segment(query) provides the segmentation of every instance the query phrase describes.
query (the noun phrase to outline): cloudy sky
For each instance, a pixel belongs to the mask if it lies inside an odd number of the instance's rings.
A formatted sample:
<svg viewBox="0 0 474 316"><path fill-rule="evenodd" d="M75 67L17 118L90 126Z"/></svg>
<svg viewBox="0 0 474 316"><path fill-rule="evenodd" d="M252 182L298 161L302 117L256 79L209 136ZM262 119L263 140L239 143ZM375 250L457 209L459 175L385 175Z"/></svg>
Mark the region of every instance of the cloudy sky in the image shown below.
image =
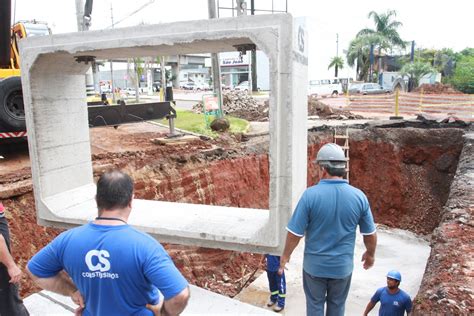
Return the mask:
<svg viewBox="0 0 474 316"><path fill-rule="evenodd" d="M373 22L366 17L371 10L381 13L391 10L397 11L397 20L404 24L399 30L402 39L409 41L415 40L418 48L440 48L447 47L458 51L468 47L474 47L474 37L472 33L474 26L473 14L474 0L453 0L441 2L424 0L379 0L375 1L371 0L288 0L288 12L296 17L306 16L308 21L309 49L309 77L314 78L330 77L333 72L327 69L331 57L335 56L337 51L336 34L339 34L339 56L347 48L349 43L360 29L367 27L374 28ZM112 26L112 13L115 22L120 22L114 27L123 27L144 23L151 24L190 20L204 19L208 17L207 0L95 0L92 15L92 29L103 29ZM75 0L11 0L14 12L15 20L28 20L35 19L48 22L54 34L77 31ZM276 10L285 10L286 0L255 0L255 9L270 10L272 6ZM231 6L233 0L218 0L220 8L220 16L229 16L231 11L223 8ZM354 71L346 68L340 75L354 77Z"/></svg>

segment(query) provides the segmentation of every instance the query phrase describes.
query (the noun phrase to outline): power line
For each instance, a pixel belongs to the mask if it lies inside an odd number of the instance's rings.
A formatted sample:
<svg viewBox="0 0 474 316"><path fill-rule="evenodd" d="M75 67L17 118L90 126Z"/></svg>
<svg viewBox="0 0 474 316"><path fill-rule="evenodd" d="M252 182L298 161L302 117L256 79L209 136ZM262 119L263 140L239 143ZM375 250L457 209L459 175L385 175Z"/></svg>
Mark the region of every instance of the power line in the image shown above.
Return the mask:
<svg viewBox="0 0 474 316"><path fill-rule="evenodd" d="M144 4L140 7L128 15L126 16L114 23L114 22L111 23L113 24L108 27L105 29L114 28L114 26L122 22L130 17L134 15L148 6L154 2L156 0L149 0L148 2Z"/></svg>

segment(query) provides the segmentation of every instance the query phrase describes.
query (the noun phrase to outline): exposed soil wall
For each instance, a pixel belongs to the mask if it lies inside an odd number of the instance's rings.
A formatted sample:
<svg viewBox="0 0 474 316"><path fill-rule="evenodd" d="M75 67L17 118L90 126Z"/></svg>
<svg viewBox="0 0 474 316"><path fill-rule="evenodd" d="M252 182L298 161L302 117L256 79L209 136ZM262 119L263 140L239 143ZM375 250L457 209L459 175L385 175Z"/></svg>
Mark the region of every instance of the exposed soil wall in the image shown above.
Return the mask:
<svg viewBox="0 0 474 316"><path fill-rule="evenodd" d="M408 229L417 233L430 234L439 224L463 145L461 129L372 128L351 131L350 146L350 181L368 195L376 221L389 226ZM256 208L268 208L268 185L269 181L267 152L268 142L263 138L245 143L236 143L234 139L224 138L215 143L219 148L211 147L210 143L201 141L175 147L164 146L150 147L118 153L102 153L93 155L95 174L114 167L124 169L134 176L137 198ZM191 283L233 297L247 281L261 273L262 255L175 245L165 245L176 264ZM7 215L10 219L15 257L22 267L33 254L56 235L59 231L36 226L34 203L29 180L23 176L12 181L0 192L0 196L8 211ZM321 145L332 140L332 129L310 132L308 152L308 186L318 181L318 171L311 163ZM22 287L24 295L36 290L24 279Z"/></svg>
<svg viewBox="0 0 474 316"><path fill-rule="evenodd" d="M425 315L430 314L434 311L440 315L474 315L474 275L473 271L474 263L474 218L474 181L474 133L471 132L470 136L466 137L455 177L452 183L448 201L443 209L441 223L433 232L431 245L432 249L420 290L415 300L414 315Z"/></svg>

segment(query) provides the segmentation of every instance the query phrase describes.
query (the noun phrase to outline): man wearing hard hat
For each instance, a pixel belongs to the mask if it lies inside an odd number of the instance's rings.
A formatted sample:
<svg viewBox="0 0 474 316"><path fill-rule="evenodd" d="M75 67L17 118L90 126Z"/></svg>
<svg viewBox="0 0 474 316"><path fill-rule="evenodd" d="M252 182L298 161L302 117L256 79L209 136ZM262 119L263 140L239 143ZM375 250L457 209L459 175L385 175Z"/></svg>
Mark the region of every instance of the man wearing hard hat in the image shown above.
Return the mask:
<svg viewBox="0 0 474 316"><path fill-rule="evenodd" d="M412 300L408 294L399 288L401 280L401 273L395 270L393 270L388 272L387 276L387 286L378 289L369 302L363 315L367 316L374 307L380 301L379 315L403 316L405 313L409 314L412 309Z"/></svg>
<svg viewBox="0 0 474 316"><path fill-rule="evenodd" d="M326 304L326 315L344 316L346 300L350 286L353 267L353 260L357 225L362 235L366 250L362 257L363 265L366 270L373 266L377 238L376 229L368 200L362 191L352 186L344 179L347 160L341 147L333 143L322 146L317 155L316 164L320 170L321 178L319 183L307 189L303 194L287 226L288 231L284 251L280 260L280 273L282 273L293 251L301 238L305 235L305 245L303 265L303 286L306 298L306 315L323 315Z"/></svg>

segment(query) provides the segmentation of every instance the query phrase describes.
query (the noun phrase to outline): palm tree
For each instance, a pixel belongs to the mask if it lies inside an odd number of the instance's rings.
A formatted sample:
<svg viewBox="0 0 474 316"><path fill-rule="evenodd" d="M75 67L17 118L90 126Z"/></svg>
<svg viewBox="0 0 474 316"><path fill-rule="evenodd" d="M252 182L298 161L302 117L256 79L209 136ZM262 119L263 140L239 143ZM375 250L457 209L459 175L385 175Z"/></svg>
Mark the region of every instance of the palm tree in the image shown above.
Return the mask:
<svg viewBox="0 0 474 316"><path fill-rule="evenodd" d="M403 76L407 76L413 80L413 83L414 87L418 87L420 79L427 74L434 73L437 71L428 63L423 62L419 61L416 61L416 62L404 65L400 71L401 75Z"/></svg>
<svg viewBox="0 0 474 316"><path fill-rule="evenodd" d="M370 34L377 34L382 36L386 38L390 44L404 48L406 47L406 43L401 38L397 30L397 28L403 25L401 22L394 20L392 22L392 17L396 17L397 14L395 10L388 10L387 13L378 14L374 11L371 11L368 16L369 19L373 18L375 26L375 29L365 28L358 32L357 37Z"/></svg>
<svg viewBox="0 0 474 316"><path fill-rule="evenodd" d="M368 16L369 19L372 18L375 25L375 29L365 28L358 32L357 37L361 37L369 35L378 35L381 41L375 45L378 49L379 59L379 71L381 70L382 66L381 54L383 50L389 49L393 49L394 45L402 48L406 48L406 42L402 40L397 30L402 24L401 22L391 19L397 16L396 10L389 10L385 13L379 14L375 11L371 11Z"/></svg>
<svg viewBox="0 0 474 316"><path fill-rule="evenodd" d="M383 36L375 33L371 34L361 35L352 40L349 45L349 48L346 52L346 56L348 65L352 67L356 64L356 76L357 80L367 80L368 76L370 63L369 54L371 45L377 45L383 47L389 47L388 40Z"/></svg>
<svg viewBox="0 0 474 316"><path fill-rule="evenodd" d="M343 69L344 65L344 61L341 56L340 58L336 56L332 58L330 63L328 67L328 70L333 67L335 68L335 76L337 79L338 75L338 69Z"/></svg>

